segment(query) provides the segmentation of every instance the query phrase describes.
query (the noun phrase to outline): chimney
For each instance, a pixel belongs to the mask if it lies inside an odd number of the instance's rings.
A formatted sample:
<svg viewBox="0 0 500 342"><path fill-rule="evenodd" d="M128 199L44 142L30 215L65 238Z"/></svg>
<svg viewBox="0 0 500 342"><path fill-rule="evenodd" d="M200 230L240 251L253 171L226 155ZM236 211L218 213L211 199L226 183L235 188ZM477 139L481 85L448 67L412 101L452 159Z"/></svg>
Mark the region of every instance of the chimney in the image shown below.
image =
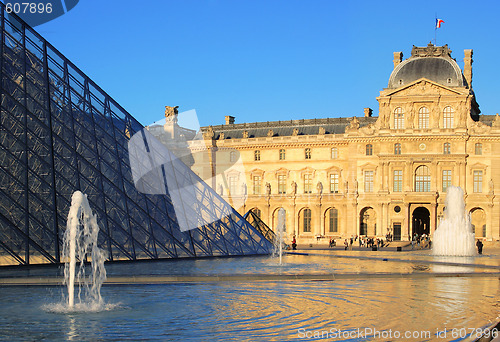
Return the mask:
<svg viewBox="0 0 500 342"><path fill-rule="evenodd" d="M394 68L396 68L401 62L403 57L403 53L401 52L394 52L393 54L394 58L393 62L394 64Z"/></svg>
<svg viewBox="0 0 500 342"><path fill-rule="evenodd" d="M468 88L472 90L472 65L473 61L472 58L473 54L473 50L471 49L465 49L464 52L464 76L466 80Z"/></svg>
<svg viewBox="0 0 500 342"><path fill-rule="evenodd" d="M227 115L229 116L225 116L225 123L226 125L233 124L234 124L235 120L235 117L231 116Z"/></svg>
<svg viewBox="0 0 500 342"><path fill-rule="evenodd" d="M370 108L364 108L364 117L372 117L372 109Z"/></svg>

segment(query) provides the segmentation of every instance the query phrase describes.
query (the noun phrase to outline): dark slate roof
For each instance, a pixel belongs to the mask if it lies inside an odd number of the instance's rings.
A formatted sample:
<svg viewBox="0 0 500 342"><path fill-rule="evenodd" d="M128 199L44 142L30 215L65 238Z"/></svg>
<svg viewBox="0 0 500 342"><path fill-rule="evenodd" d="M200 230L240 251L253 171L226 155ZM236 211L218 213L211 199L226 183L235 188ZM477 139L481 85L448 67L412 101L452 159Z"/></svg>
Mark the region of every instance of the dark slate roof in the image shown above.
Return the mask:
<svg viewBox="0 0 500 342"><path fill-rule="evenodd" d="M479 120L480 122L485 124L489 126L492 126L492 124L495 119L496 115L479 115Z"/></svg>
<svg viewBox="0 0 500 342"><path fill-rule="evenodd" d="M250 123L234 124L212 126L215 133L215 139L219 139L220 133L224 132L224 139L238 139L243 138L243 132L248 131L248 138L267 137L269 129L273 129L273 136L292 136L294 128L298 128L298 135L315 135L319 133L319 128L322 127L325 129L325 134L341 134L345 133L345 129L351 121L352 117L348 118L336 118L314 119L291 120L285 121L274 121ZM378 117L357 117L361 127L365 126L376 121ZM208 127L201 127L202 131L208 130Z"/></svg>
<svg viewBox="0 0 500 342"><path fill-rule="evenodd" d="M457 87L458 86L462 87L466 84L460 68L456 62L451 56L451 51L447 46L439 47L430 44L426 47L413 47L412 52L412 56L399 64L392 72L389 81L388 88L397 88L408 84L421 78L426 78L437 83L447 86Z"/></svg>

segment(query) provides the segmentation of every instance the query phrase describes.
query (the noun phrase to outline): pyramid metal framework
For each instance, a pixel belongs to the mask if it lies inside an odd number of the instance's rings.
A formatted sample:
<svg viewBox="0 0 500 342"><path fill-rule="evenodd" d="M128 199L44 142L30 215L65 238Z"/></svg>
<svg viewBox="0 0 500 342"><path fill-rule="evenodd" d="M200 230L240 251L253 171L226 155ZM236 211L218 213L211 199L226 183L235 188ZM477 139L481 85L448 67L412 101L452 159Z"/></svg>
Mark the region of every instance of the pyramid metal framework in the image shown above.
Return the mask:
<svg viewBox="0 0 500 342"><path fill-rule="evenodd" d="M252 209L251 208L244 216L245 220L247 221L256 229L269 241L274 241L276 236L276 235Z"/></svg>
<svg viewBox="0 0 500 342"><path fill-rule="evenodd" d="M107 251L109 261L169 258L262 254L271 253L272 244L207 185L202 180L196 180L196 193L192 200L199 209L198 228L181 233L168 188L165 195L148 195L138 192L134 186L128 158L127 144L130 137L145 128L35 31L15 16L7 16L4 5L0 4L1 37L0 52L1 76L0 97L0 265L56 263L61 262L62 239L73 192L79 190L86 194L100 226L99 245ZM197 176L179 162L175 167L192 182Z"/></svg>

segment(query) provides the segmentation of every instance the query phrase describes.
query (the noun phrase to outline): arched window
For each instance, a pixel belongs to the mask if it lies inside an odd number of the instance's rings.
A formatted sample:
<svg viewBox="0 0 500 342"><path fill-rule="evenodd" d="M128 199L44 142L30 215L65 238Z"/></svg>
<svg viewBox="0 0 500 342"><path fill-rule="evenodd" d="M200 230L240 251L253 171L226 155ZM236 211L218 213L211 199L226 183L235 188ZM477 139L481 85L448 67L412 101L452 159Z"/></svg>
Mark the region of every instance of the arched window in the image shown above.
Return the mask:
<svg viewBox="0 0 500 342"><path fill-rule="evenodd" d="M418 116L418 128L421 129L428 129L429 127L429 111L427 107L422 107L419 109Z"/></svg>
<svg viewBox="0 0 500 342"><path fill-rule="evenodd" d="M475 154L478 155L482 155L482 144L480 143L476 143L475 146Z"/></svg>
<svg viewBox="0 0 500 342"><path fill-rule="evenodd" d="M396 143L394 146L394 154L396 155L400 155L401 153L401 145L400 143Z"/></svg>
<svg viewBox="0 0 500 342"><path fill-rule="evenodd" d="M372 155L373 153L373 146L371 144L367 144L366 147L366 155Z"/></svg>
<svg viewBox="0 0 500 342"><path fill-rule="evenodd" d="M261 158L260 152L261 151L257 150L255 151L254 152L254 160L256 161L260 161L260 156Z"/></svg>
<svg viewBox="0 0 500 342"><path fill-rule="evenodd" d="M302 225L302 231L305 232L311 232L311 210L307 208L303 210L302 209L301 216L302 216L300 222Z"/></svg>
<svg viewBox="0 0 500 342"><path fill-rule="evenodd" d="M453 109L449 106L448 106L444 108L443 113L443 128L453 128L454 124L454 114Z"/></svg>
<svg viewBox="0 0 500 342"><path fill-rule="evenodd" d="M395 109L394 114L394 129L404 129L404 112L402 108L400 107L399 107Z"/></svg>
<svg viewBox="0 0 500 342"><path fill-rule="evenodd" d="M451 144L449 143L444 143L443 148L443 153L446 154L451 154Z"/></svg>
<svg viewBox="0 0 500 342"><path fill-rule="evenodd" d="M327 220L328 232L333 233L339 232L338 231L338 210L334 208L330 208L327 213Z"/></svg>
<svg viewBox="0 0 500 342"><path fill-rule="evenodd" d="M415 174L415 191L418 192L430 192L430 179L431 181L430 171L428 167L424 165L421 165L416 169Z"/></svg>

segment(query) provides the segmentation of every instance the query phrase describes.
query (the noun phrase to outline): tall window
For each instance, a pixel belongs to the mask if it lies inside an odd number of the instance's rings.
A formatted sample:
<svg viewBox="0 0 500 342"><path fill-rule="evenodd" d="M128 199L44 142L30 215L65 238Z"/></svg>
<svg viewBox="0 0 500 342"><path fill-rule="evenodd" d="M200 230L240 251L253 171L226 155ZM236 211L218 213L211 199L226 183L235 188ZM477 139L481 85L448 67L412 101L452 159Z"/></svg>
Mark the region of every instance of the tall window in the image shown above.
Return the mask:
<svg viewBox="0 0 500 342"><path fill-rule="evenodd" d="M366 147L366 155L372 155L373 153L373 146L371 144L367 144Z"/></svg>
<svg viewBox="0 0 500 342"><path fill-rule="evenodd" d="M339 191L339 175L337 174L331 174L330 177L330 193L338 193Z"/></svg>
<svg viewBox="0 0 500 342"><path fill-rule="evenodd" d="M451 182L452 176L451 170L443 170L442 173L442 191L445 192L446 192L448 187L451 186Z"/></svg>
<svg viewBox="0 0 500 342"><path fill-rule="evenodd" d="M328 222L329 232L332 233L338 232L338 210L334 208L332 208L328 210Z"/></svg>
<svg viewBox="0 0 500 342"><path fill-rule="evenodd" d="M454 114L453 109L449 106L448 106L444 108L443 113L443 128L453 128L454 122Z"/></svg>
<svg viewBox="0 0 500 342"><path fill-rule="evenodd" d="M286 192L286 176L284 175L278 175L278 194L285 194Z"/></svg>
<svg viewBox="0 0 500 342"><path fill-rule="evenodd" d="M305 151L305 159L311 159L311 150L310 148L306 148Z"/></svg>
<svg viewBox="0 0 500 342"><path fill-rule="evenodd" d="M421 165L416 169L415 174L415 191L418 192L430 192L430 171L428 167L424 165Z"/></svg>
<svg viewBox="0 0 500 342"><path fill-rule="evenodd" d="M230 154L230 162L236 162L238 158L238 153L235 151L231 151Z"/></svg>
<svg viewBox="0 0 500 342"><path fill-rule="evenodd" d="M229 176L229 187L230 193L231 195L235 195L237 190L237 177L235 176Z"/></svg>
<svg viewBox="0 0 500 342"><path fill-rule="evenodd" d="M400 107L399 107L395 109L394 114L394 129L404 129L404 112L402 108Z"/></svg>
<svg viewBox="0 0 500 342"><path fill-rule="evenodd" d="M338 159L338 149L337 147L333 147L331 150L331 159Z"/></svg>
<svg viewBox="0 0 500 342"><path fill-rule="evenodd" d="M365 192L373 192L374 180L374 171L365 171L364 174L364 186Z"/></svg>
<svg viewBox="0 0 500 342"><path fill-rule="evenodd" d="M255 150L257 151L254 151L254 160L256 161L260 161L261 155L259 150Z"/></svg>
<svg viewBox="0 0 500 342"><path fill-rule="evenodd" d="M304 193L312 193L312 187L313 189L312 182L312 174L305 174L304 177Z"/></svg>
<svg viewBox="0 0 500 342"><path fill-rule="evenodd" d="M443 148L443 153L446 154L451 154L451 144L449 143L444 143Z"/></svg>
<svg viewBox="0 0 500 342"><path fill-rule="evenodd" d="M422 107L419 109L418 118L418 128L421 129L425 129L429 128L429 111L427 107Z"/></svg>
<svg viewBox="0 0 500 342"><path fill-rule="evenodd" d="M306 232L311 232L311 210L306 208L306 209L303 210L303 231Z"/></svg>
<svg viewBox="0 0 500 342"><path fill-rule="evenodd" d="M476 143L475 146L475 154L478 155L482 155L482 144L480 143Z"/></svg>
<svg viewBox="0 0 500 342"><path fill-rule="evenodd" d="M400 155L401 153L401 145L400 143L396 143L394 146L394 154L396 155Z"/></svg>
<svg viewBox="0 0 500 342"><path fill-rule="evenodd" d="M482 191L483 173L483 171L474 171L473 174L473 192L476 193L481 193Z"/></svg>
<svg viewBox="0 0 500 342"><path fill-rule="evenodd" d="M253 176L253 194L261 194L261 176Z"/></svg>
<svg viewBox="0 0 500 342"><path fill-rule="evenodd" d="M396 192L401 192L402 190L403 171L401 170L394 170L393 173L393 191Z"/></svg>
<svg viewBox="0 0 500 342"><path fill-rule="evenodd" d="M279 152L279 160L285 160L286 155L285 153L285 149L280 149Z"/></svg>

